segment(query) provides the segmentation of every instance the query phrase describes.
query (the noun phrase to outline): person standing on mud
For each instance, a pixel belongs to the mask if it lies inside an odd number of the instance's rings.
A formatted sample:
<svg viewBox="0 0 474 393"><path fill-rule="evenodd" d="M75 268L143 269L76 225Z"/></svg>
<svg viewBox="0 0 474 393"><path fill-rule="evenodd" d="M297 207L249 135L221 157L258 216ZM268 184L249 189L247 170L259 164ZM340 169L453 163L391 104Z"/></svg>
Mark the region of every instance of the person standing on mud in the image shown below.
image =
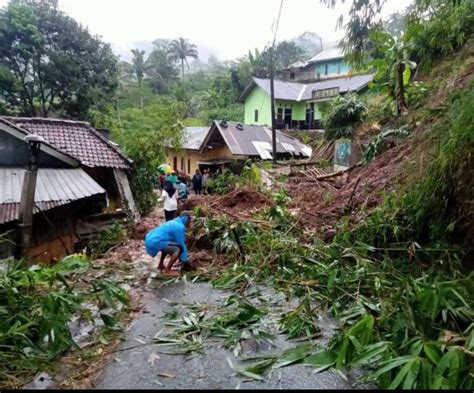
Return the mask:
<svg viewBox="0 0 474 393"><path fill-rule="evenodd" d="M186 236L186 230L190 225L192 217L190 211L183 211L180 216L173 220L164 223L147 233L145 237L145 249L150 256L155 257L161 250L161 255L158 267L158 270L163 271L163 275L172 276L179 275L179 273L172 271L172 267L179 258L181 265L181 272L186 272L194 269L189 260L187 247L185 242ZM164 262L166 255L170 255L170 261L165 268Z"/></svg>
<svg viewBox="0 0 474 393"><path fill-rule="evenodd" d="M201 195L202 189L202 177L201 173L199 169L197 169L195 174L192 179L193 187L196 195Z"/></svg>
<svg viewBox="0 0 474 393"><path fill-rule="evenodd" d="M205 169L202 176L202 186L204 195L207 195L208 193L209 176L209 172L208 169Z"/></svg>
<svg viewBox="0 0 474 393"><path fill-rule="evenodd" d="M178 192L171 182L166 180L164 183L164 186L160 200L164 202L164 209L165 217L166 221L174 220L177 208Z"/></svg>

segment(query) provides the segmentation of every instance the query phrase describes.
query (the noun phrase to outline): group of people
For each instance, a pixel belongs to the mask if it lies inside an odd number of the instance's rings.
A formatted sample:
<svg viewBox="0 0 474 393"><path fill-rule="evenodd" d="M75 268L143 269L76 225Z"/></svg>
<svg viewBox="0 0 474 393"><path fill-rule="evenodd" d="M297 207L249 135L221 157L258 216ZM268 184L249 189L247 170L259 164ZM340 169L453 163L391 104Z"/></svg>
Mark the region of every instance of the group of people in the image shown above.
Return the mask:
<svg viewBox="0 0 474 393"><path fill-rule="evenodd" d="M189 194L186 175L178 172L168 173L160 172L157 183L162 191L160 199L164 204L165 223L164 223L147 233L145 237L145 249L150 256L154 257L161 252L158 268L164 275L174 276L181 274L172 270L175 263L178 259L181 263L181 272L189 271L193 269L188 257L188 252L185 240L186 234L186 230L189 226L191 222L191 213L186 211L182 212L179 217L175 217L179 203L187 200ZM207 169L202 172L197 169L191 180L194 191L196 195L207 194L211 174ZM171 256L167 265L163 265L167 255Z"/></svg>
<svg viewBox="0 0 474 393"><path fill-rule="evenodd" d="M185 174L173 172L168 174L160 172L158 179L158 183L161 190L160 202L161 200L164 204L164 210L166 222L174 219L179 204L184 202L188 199L189 192L187 184L188 182ZM203 174L198 168L191 181L195 195L207 194L210 177L210 173L207 169L203 171Z"/></svg>
<svg viewBox="0 0 474 393"><path fill-rule="evenodd" d="M192 179L193 187L194 190L196 195L201 195L202 193L207 194L208 194L208 190L209 182L211 174L210 174L209 170L205 169L202 173L199 169L197 169L195 174Z"/></svg>

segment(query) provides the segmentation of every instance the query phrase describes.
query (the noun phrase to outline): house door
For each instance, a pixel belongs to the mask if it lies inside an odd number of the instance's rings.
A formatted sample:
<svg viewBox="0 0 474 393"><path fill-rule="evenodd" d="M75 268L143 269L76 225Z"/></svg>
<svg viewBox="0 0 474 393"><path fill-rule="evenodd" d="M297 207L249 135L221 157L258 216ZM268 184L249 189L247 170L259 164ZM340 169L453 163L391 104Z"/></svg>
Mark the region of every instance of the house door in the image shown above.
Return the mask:
<svg viewBox="0 0 474 393"><path fill-rule="evenodd" d="M277 109L276 118L276 128L279 129L283 129L284 127L283 114L284 108L280 107Z"/></svg>
<svg viewBox="0 0 474 393"><path fill-rule="evenodd" d="M284 111L284 124L285 128L292 128L292 108L285 108Z"/></svg>
<svg viewBox="0 0 474 393"><path fill-rule="evenodd" d="M176 155L173 159L173 169L176 171L178 169L178 165L177 165L178 163Z"/></svg>
<svg viewBox="0 0 474 393"><path fill-rule="evenodd" d="M309 130L314 128L314 103L310 103L310 105L306 110L306 129L308 129Z"/></svg>

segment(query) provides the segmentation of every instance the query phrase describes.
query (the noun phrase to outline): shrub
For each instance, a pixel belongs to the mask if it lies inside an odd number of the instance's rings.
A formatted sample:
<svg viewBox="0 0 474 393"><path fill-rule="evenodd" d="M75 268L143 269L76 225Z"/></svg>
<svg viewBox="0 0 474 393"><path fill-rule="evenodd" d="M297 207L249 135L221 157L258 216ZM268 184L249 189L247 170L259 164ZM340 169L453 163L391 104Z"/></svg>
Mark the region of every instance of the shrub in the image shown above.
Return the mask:
<svg viewBox="0 0 474 393"><path fill-rule="evenodd" d="M332 101L328 110L324 115L323 122L325 129L325 136L327 140L342 138L350 138L354 133L356 124L361 122L367 110L366 104L355 94L348 93L347 95L337 97Z"/></svg>
<svg viewBox="0 0 474 393"><path fill-rule="evenodd" d="M127 237L127 231L123 224L118 221L114 221L111 226L101 231L97 234L92 237L90 244L91 252L94 258L104 253L119 242Z"/></svg>

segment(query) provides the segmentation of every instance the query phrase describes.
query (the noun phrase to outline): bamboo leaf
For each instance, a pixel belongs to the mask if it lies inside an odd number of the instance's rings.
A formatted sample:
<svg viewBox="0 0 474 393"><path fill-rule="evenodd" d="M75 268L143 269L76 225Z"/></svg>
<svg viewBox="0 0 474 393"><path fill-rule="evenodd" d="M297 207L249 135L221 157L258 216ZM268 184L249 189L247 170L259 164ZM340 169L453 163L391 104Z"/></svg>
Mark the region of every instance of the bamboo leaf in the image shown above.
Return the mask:
<svg viewBox="0 0 474 393"><path fill-rule="evenodd" d="M407 375L414 361L414 359L412 359L406 363L402 368L397 375L393 380L389 386L388 389L392 390L397 388L400 385Z"/></svg>

